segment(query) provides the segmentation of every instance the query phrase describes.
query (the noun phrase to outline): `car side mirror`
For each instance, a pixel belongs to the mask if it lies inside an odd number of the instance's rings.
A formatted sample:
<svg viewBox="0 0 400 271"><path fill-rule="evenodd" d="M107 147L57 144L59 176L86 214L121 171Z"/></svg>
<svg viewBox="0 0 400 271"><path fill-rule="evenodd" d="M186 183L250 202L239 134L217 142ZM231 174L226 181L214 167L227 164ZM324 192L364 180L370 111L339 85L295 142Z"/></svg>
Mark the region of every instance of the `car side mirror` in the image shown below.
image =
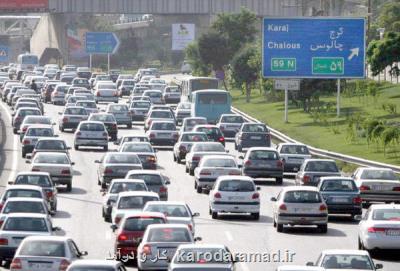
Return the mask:
<svg viewBox="0 0 400 271"><path fill-rule="evenodd" d="M32 160L32 154L26 154L26 158L30 160L31 158Z"/></svg>
<svg viewBox="0 0 400 271"><path fill-rule="evenodd" d="M79 254L81 256L87 256L88 254L88 252L86 251L80 251Z"/></svg>
<svg viewBox="0 0 400 271"><path fill-rule="evenodd" d="M258 191L262 190L261 189L261 187L257 186L256 189Z"/></svg>
<svg viewBox="0 0 400 271"><path fill-rule="evenodd" d="M362 219L362 215L355 215L354 218L356 220L361 221Z"/></svg>
<svg viewBox="0 0 400 271"><path fill-rule="evenodd" d="M242 160L245 158L242 156L237 157Z"/></svg>
<svg viewBox="0 0 400 271"><path fill-rule="evenodd" d="M200 213L196 212L193 214L192 213L192 217L196 217L200 216Z"/></svg>
<svg viewBox="0 0 400 271"><path fill-rule="evenodd" d="M202 241L202 238L200 237L195 237L194 240L195 242L200 241Z"/></svg>
<svg viewBox="0 0 400 271"><path fill-rule="evenodd" d="M59 227L52 227L52 231L61 231L61 228Z"/></svg>
<svg viewBox="0 0 400 271"><path fill-rule="evenodd" d="M26 164L31 164L31 161L30 160L26 160Z"/></svg>
<svg viewBox="0 0 400 271"><path fill-rule="evenodd" d="M314 263L312 262L308 262L307 261L306 266L314 266Z"/></svg>
<svg viewBox="0 0 400 271"><path fill-rule="evenodd" d="M166 180L165 183L166 185L170 185L171 184L170 180Z"/></svg>
<svg viewBox="0 0 400 271"><path fill-rule="evenodd" d="M270 200L274 202L278 201L277 200L275 197L271 197L271 199Z"/></svg>
<svg viewBox="0 0 400 271"><path fill-rule="evenodd" d="M383 267L383 265L381 264L376 264L375 267L375 269L382 269Z"/></svg>
<svg viewBox="0 0 400 271"><path fill-rule="evenodd" d="M95 160L94 163L100 163L100 161L99 160Z"/></svg>
<svg viewBox="0 0 400 271"><path fill-rule="evenodd" d="M71 162L71 165L75 165L75 162Z"/></svg>
<svg viewBox="0 0 400 271"><path fill-rule="evenodd" d="M9 181L8 183L9 185L13 185L15 183L13 181Z"/></svg>
<svg viewBox="0 0 400 271"><path fill-rule="evenodd" d="M110 227L114 233L118 228L118 226L116 224L112 224Z"/></svg>

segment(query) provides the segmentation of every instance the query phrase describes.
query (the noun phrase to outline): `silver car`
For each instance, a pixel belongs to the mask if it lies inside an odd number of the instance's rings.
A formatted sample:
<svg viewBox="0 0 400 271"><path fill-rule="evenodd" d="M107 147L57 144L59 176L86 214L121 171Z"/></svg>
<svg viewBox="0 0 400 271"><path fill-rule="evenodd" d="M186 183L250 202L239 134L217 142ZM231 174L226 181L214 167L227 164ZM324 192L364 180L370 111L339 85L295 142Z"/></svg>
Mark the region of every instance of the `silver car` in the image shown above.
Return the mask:
<svg viewBox="0 0 400 271"><path fill-rule="evenodd" d="M122 263L118 261L102 260L78 260L74 262L67 268L67 271L86 271L101 270L106 271L104 270L111 271L125 271L127 270Z"/></svg>
<svg viewBox="0 0 400 271"><path fill-rule="evenodd" d="M317 186L319 183L320 177L329 176L341 176L341 173L334 160L330 159L306 159L301 166L297 174L296 173L295 181L296 185L306 185Z"/></svg>
<svg viewBox="0 0 400 271"><path fill-rule="evenodd" d="M159 145L166 146L174 146L177 141L179 136L178 132L176 128L175 122L171 121L158 121L158 120L152 122L146 134L147 135L149 139L151 144L161 146Z"/></svg>
<svg viewBox="0 0 400 271"><path fill-rule="evenodd" d="M128 129L132 129L132 118L131 113L129 110L128 106L123 104L108 104L107 108L106 109L106 113L113 114L115 118L118 125L126 125Z"/></svg>
<svg viewBox="0 0 400 271"><path fill-rule="evenodd" d="M131 113L132 121L140 121L144 120L145 116L148 114L151 103L148 101L144 101L138 100L136 101L132 101L129 106L129 109Z"/></svg>
<svg viewBox="0 0 400 271"><path fill-rule="evenodd" d="M208 137L205 133L197 132L184 132L179 137L177 142L174 146L173 151L173 158L178 164L187 157L186 156L186 155L190 150L193 144L197 142L204 142L208 141Z"/></svg>
<svg viewBox="0 0 400 271"><path fill-rule="evenodd" d="M54 133L53 127L50 125L35 124L29 126L22 141L22 149L21 147L22 158L25 158L27 153L31 153L33 150L36 144L40 138L48 138L57 137Z"/></svg>
<svg viewBox="0 0 400 271"><path fill-rule="evenodd" d="M277 147L277 151L278 151L281 158L283 159L284 163L284 171L287 172L297 172L300 168L303 163L305 159L311 159L311 155L309 151L307 146L303 144L287 143L280 143Z"/></svg>
<svg viewBox="0 0 400 271"><path fill-rule="evenodd" d="M220 118L217 124L217 125L220 129L226 138L227 137L235 137L236 134L240 129L243 123L246 122L242 116L235 114L222 114Z"/></svg>
<svg viewBox="0 0 400 271"><path fill-rule="evenodd" d="M77 128L74 135L74 150L78 150L80 146L89 146L102 147L104 151L108 151L108 134L105 126L102 122L94 121L82 121Z"/></svg>
<svg viewBox="0 0 400 271"><path fill-rule="evenodd" d="M93 113L98 113L99 111L97 105L94 101L90 100L81 100L76 102L76 106L84 107L87 112L89 115Z"/></svg>
<svg viewBox="0 0 400 271"><path fill-rule="evenodd" d="M20 127L20 140L22 143L22 140L29 126L34 124L38 124L51 125L52 123L52 121L50 117L42 116L27 116L22 123Z"/></svg>
<svg viewBox="0 0 400 271"><path fill-rule="evenodd" d="M175 116L177 123L181 123L185 118L190 117L191 117L191 103L186 102L182 102L178 104L175 112Z"/></svg>
<svg viewBox="0 0 400 271"><path fill-rule="evenodd" d="M63 113L59 112L59 116L60 114L61 116L59 120L59 129L62 133L66 129L73 129L73 130L77 128L80 122L85 120L88 118L88 114L85 108L81 107L80 107L73 106L65 108L65 109Z"/></svg>
<svg viewBox="0 0 400 271"><path fill-rule="evenodd" d="M95 163L99 164L97 172L98 178L98 184L102 186L102 188L106 188L109 183L110 183L112 179L123 178L131 170L142 169L142 164L140 159L137 154L133 153L109 152L104 155L100 160L95 160Z"/></svg>
<svg viewBox="0 0 400 271"><path fill-rule="evenodd" d="M151 103L156 104L163 104L162 93L162 91L161 90L153 89L151 90L145 90L142 96L151 98L150 99Z"/></svg>

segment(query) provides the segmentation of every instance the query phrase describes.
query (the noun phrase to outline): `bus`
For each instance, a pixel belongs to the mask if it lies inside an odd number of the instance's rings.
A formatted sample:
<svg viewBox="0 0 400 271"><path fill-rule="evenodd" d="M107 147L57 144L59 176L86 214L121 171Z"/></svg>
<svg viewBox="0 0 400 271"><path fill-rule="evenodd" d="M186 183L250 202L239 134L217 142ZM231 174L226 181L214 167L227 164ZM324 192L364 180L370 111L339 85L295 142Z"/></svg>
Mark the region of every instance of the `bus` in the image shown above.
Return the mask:
<svg viewBox="0 0 400 271"><path fill-rule="evenodd" d="M39 66L39 58L37 55L28 53L23 53L25 54L20 54L18 57L17 62L19 70L29 71L33 71L36 66Z"/></svg>
<svg viewBox="0 0 400 271"><path fill-rule="evenodd" d="M199 90L194 92L192 97L191 116L194 117L205 117L209 123L216 124L218 120L222 114L227 114L231 113L231 105L232 99L230 93L224 90L212 89L208 89L204 90Z"/></svg>
<svg viewBox="0 0 400 271"><path fill-rule="evenodd" d="M192 94L197 91L199 90L210 89L218 89L218 79L214 78L204 77L189 77L191 78L184 79L181 84L181 90L182 92L181 97L181 101L184 102L192 102Z"/></svg>

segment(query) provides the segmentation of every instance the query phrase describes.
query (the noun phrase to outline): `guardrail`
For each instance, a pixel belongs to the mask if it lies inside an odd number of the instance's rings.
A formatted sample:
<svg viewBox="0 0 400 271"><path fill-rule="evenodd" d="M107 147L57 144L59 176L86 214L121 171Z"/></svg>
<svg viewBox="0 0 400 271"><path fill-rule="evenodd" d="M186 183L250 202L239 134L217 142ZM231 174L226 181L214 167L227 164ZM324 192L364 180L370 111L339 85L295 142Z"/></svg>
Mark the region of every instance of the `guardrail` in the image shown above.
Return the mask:
<svg viewBox="0 0 400 271"><path fill-rule="evenodd" d="M363 166L370 167L382 167L389 168L396 172L396 173L400 173L400 166L378 162L347 155L342 154L330 151L317 148L307 145L311 153L311 154L319 156L338 160ZM272 137L282 142L289 143L297 143L304 144L270 127L269 127ZM237 109L232 107L231 111L242 116L246 119L251 121L260 123L260 121Z"/></svg>

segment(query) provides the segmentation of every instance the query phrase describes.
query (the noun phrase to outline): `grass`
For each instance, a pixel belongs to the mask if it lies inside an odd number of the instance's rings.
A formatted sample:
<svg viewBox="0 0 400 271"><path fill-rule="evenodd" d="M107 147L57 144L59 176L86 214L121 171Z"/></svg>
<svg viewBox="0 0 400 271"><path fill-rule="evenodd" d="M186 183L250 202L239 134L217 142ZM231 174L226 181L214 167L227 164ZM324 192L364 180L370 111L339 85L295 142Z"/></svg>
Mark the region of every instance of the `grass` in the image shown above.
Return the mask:
<svg viewBox="0 0 400 271"><path fill-rule="evenodd" d="M391 114L381 108L383 104L391 103L396 105L400 110L400 86L396 86L387 84L381 90L378 98L374 100L372 97L354 97L350 98L341 96L341 118L336 118L335 110L328 115L325 122L316 122L310 113L305 113L302 108L297 108L289 103L289 123L284 123L284 106L283 102L268 102L263 94L260 94L258 90L253 91L250 103L246 103L244 95L238 90L232 90L233 105L237 108L265 123L273 128L278 130L297 140L315 147L372 160L393 164L400 165L400 150L399 146L392 146L384 156L383 147L379 144L371 144L368 146L366 139L358 136L354 141L350 141L348 135L346 118L357 113L363 116L372 116L392 122L396 122L400 123L400 114ZM321 101L336 103L336 96L321 97Z"/></svg>

